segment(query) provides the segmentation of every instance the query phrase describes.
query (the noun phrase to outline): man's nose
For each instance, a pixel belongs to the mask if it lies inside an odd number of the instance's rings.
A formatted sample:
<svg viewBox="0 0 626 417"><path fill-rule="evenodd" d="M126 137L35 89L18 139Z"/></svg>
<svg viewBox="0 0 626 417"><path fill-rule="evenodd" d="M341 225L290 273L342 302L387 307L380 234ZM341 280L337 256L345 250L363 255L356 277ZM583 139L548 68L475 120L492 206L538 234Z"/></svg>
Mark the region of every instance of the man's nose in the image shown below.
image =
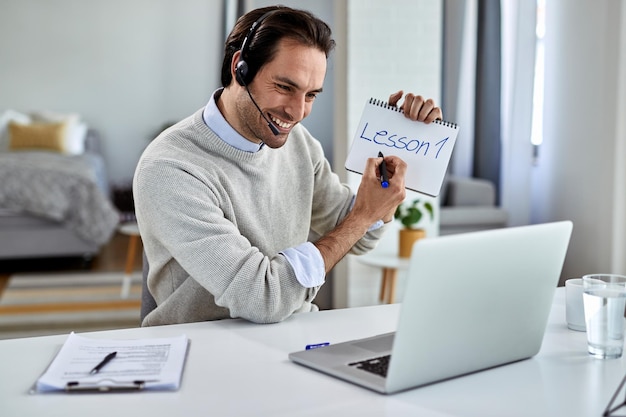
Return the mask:
<svg viewBox="0 0 626 417"><path fill-rule="evenodd" d="M291 98L287 104L285 108L286 113L290 115L293 121L299 121L305 118L308 113L309 105L306 101L305 97L297 95Z"/></svg>

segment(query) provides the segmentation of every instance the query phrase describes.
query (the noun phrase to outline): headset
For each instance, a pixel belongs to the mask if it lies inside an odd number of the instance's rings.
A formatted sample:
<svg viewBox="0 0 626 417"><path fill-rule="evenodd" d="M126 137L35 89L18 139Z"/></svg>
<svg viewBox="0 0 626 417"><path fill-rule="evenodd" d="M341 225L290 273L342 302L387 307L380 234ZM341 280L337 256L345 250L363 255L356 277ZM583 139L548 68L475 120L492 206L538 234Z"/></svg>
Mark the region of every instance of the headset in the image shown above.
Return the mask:
<svg viewBox="0 0 626 417"><path fill-rule="evenodd" d="M255 34L258 27L269 15L273 14L277 11L275 9L264 14L253 23L241 46L239 59L236 65L235 72L235 76L237 83L245 88L252 102L255 106L264 120L266 121L268 126L274 135L279 135L280 133L278 129L267 117L262 111L254 99L248 87L248 83L252 80L247 80L249 69L248 65L243 56L247 53L248 46Z"/></svg>
<svg viewBox="0 0 626 417"><path fill-rule="evenodd" d="M236 65L235 74L236 80L240 85L245 87L252 80L248 80L249 73L249 67L247 63L244 58L248 51L248 45L252 40L255 34L257 29L263 21L270 15L274 14L276 11L275 9L264 14L252 24L248 33L244 39L242 45L240 49L240 54L239 59Z"/></svg>

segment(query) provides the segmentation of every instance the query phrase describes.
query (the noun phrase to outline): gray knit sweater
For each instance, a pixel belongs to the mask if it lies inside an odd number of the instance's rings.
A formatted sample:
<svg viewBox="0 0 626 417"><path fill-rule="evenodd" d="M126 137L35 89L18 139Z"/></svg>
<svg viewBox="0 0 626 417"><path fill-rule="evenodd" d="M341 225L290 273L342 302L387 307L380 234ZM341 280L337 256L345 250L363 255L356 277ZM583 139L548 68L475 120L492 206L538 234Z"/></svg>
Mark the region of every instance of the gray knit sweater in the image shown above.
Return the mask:
<svg viewBox="0 0 626 417"><path fill-rule="evenodd" d="M150 144L143 154L136 169L133 187L137 219L150 267L148 285L159 306L144 319L143 326L240 317L254 322L265 323L281 321L294 313L318 310L312 302L319 288L305 288L298 281L289 262L279 252L307 241L310 230L321 236L335 227L348 213L353 194L331 171L320 144L300 124L294 128L285 145L278 149L264 148L255 153L244 152L229 145L216 136L204 123L201 110L165 131ZM382 232L382 228L365 235L351 251L358 254L373 248Z"/></svg>

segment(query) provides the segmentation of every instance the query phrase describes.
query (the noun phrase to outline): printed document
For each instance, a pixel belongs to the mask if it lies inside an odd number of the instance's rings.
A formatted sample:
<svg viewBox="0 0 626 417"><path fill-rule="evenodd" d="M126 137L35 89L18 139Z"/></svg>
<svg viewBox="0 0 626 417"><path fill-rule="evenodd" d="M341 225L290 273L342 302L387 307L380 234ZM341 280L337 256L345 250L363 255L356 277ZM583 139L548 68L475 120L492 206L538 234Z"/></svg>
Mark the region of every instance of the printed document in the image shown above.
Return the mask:
<svg viewBox="0 0 626 417"><path fill-rule="evenodd" d="M90 338L78 335L72 332L46 371L37 381L31 392L68 391L101 391L132 390L175 390L179 388L188 348L189 341L186 335L168 338L116 340Z"/></svg>

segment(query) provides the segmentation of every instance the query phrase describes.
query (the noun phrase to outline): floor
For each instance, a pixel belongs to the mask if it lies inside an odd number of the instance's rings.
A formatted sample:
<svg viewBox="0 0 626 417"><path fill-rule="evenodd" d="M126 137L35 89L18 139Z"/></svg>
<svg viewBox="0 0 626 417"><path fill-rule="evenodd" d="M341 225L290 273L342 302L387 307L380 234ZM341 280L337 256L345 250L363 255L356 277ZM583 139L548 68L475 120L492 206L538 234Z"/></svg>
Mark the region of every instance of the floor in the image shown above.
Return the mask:
<svg viewBox="0 0 626 417"><path fill-rule="evenodd" d="M22 273L31 272L43 273L47 272L56 273L70 271L115 272L124 270L129 237L116 232L108 244L103 247L98 255L91 262L85 263L81 258L39 259L13 260L9 261L0 261L0 293L2 292L10 276L15 273L22 272ZM134 270L141 270L141 247L139 247L134 266Z"/></svg>

